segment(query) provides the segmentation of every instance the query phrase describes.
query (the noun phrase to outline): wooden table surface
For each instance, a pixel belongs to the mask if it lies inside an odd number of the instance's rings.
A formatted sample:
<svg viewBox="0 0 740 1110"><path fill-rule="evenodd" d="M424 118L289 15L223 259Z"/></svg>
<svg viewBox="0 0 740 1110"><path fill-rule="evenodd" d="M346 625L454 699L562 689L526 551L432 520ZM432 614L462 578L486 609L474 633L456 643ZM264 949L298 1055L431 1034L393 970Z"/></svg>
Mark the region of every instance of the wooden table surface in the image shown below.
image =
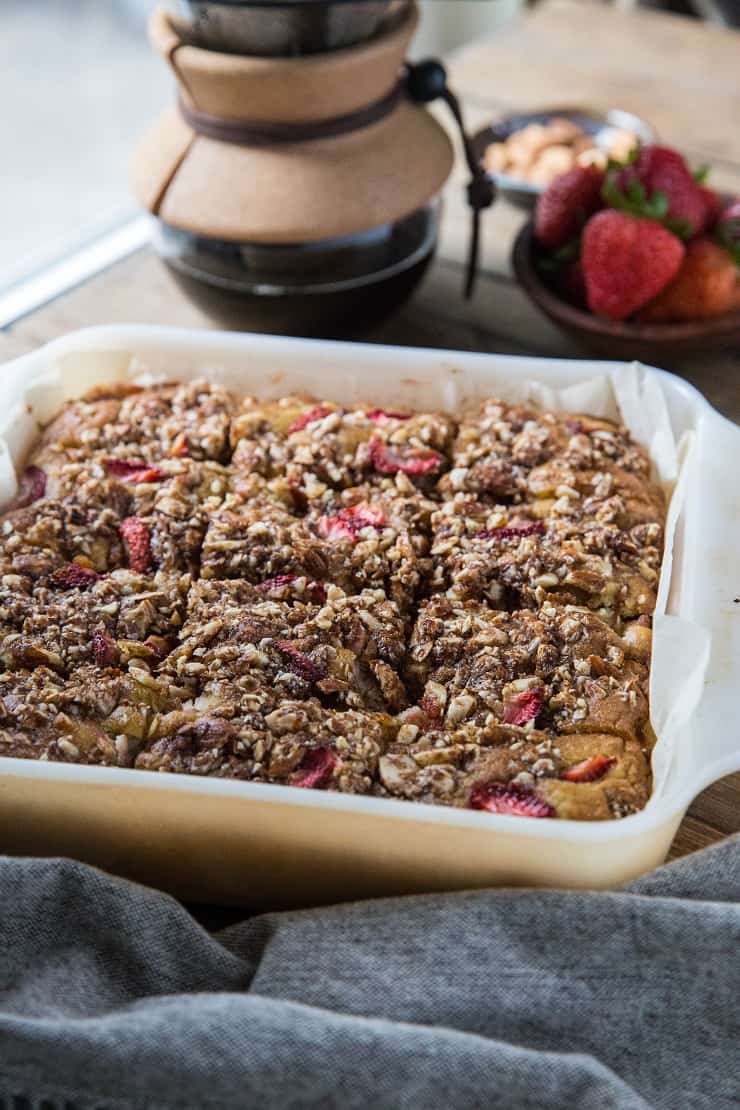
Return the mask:
<svg viewBox="0 0 740 1110"><path fill-rule="evenodd" d="M458 52L449 67L472 127L510 109L571 104L629 109L649 119L664 140L679 146L697 162L710 162L715 168L713 179L718 187L740 193L740 82L738 78L740 34L680 18L643 10L628 12L578 0L551 0L508 29ZM443 232L437 261L415 298L390 321L359 338L365 341L507 353L583 358L583 352L538 314L511 278L508 257L513 236L523 216L502 201L486 216L483 237L483 272L474 301L466 304L460 296L468 221L460 187L465 177L460 165L447 191ZM218 325L185 296L164 266L147 250L142 250L0 333L0 359L4 360L76 328L101 323L152 323L197 327ZM671 856L681 856L740 830L740 774L715 783L695 800L675 839ZM717 356L671 361L665 366L691 380L725 414L740 423L740 349Z"/></svg>

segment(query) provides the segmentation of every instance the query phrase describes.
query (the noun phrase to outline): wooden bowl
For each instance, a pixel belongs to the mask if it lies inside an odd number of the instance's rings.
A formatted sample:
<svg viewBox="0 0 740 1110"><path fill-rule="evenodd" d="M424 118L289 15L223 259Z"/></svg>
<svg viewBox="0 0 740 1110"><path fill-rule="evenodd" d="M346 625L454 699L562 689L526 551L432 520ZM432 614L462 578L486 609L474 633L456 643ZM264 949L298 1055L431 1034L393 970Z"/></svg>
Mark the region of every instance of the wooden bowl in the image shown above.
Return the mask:
<svg viewBox="0 0 740 1110"><path fill-rule="evenodd" d="M516 278L535 305L557 325L585 348L604 357L619 360L635 359L660 365L665 356L678 357L707 353L740 344L740 309L719 317L682 323L638 323L610 321L594 315L565 301L544 283L536 267L534 255L533 221L529 220L521 229L514 243L511 259Z"/></svg>

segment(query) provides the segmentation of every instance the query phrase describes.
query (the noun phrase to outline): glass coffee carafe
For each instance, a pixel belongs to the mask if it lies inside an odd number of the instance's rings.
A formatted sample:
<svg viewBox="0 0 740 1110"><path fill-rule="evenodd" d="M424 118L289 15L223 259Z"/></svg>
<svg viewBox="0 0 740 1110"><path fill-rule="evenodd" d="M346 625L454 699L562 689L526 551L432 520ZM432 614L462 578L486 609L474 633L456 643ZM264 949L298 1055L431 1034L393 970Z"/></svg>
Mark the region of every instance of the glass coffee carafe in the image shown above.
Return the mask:
<svg viewBox="0 0 740 1110"><path fill-rule="evenodd" d="M173 0L173 7L155 11L150 27L153 44L173 71L178 85L178 108L165 113L139 145L133 165L133 190L155 218L154 245L182 285L224 323L253 329L328 335L358 333L400 306L415 288L433 257L438 237L439 193L452 168L453 152L447 133L425 108L409 99L402 81L406 52L419 22L416 0L217 0Z"/></svg>
<svg viewBox="0 0 740 1110"><path fill-rule="evenodd" d="M296 56L323 52L350 46L370 39L400 24L409 6L408 0L337 0L333 3L322 0L263 0L259 4L239 0L181 0L179 26L185 39L193 45L219 51L266 56Z"/></svg>

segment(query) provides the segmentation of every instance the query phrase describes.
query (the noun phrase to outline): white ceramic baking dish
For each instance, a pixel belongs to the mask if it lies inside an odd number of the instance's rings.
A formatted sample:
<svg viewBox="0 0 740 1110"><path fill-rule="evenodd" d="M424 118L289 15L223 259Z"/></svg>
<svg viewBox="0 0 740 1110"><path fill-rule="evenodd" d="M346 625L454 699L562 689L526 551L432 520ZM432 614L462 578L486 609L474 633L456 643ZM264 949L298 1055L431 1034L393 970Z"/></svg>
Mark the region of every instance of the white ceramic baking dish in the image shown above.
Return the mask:
<svg viewBox="0 0 740 1110"><path fill-rule="evenodd" d="M539 821L370 798L203 778L10 759L0 760L0 847L7 852L74 856L195 900L274 907L317 904L370 895L511 884L581 887L612 887L662 862L691 799L711 782L740 768L737 701L740 689L740 542L740 430L717 413L692 386L660 370L639 370L642 386L664 396L675 437L688 433L693 445L682 478L685 496L662 587L669 597L665 626L677 629L675 648L655 654L653 676L675 691L675 701L659 728L660 773L650 802L642 813L614 822ZM97 383L139 375L144 367L154 376L186 378L204 373L242 391L265 395L301 389L341 400L456 408L473 398L505 392L507 383L531 378L556 389L590 381L605 389L619 364L516 358L118 325L76 332L6 366L0 372L0 501L14 492L13 459L21 464L42 422L64 401Z"/></svg>

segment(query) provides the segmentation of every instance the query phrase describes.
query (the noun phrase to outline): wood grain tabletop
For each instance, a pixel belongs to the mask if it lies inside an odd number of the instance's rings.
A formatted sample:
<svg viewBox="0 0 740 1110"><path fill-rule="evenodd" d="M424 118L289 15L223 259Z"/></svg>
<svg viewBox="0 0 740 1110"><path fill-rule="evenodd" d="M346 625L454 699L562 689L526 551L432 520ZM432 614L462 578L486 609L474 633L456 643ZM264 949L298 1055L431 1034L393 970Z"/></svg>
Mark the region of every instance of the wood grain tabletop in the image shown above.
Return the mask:
<svg viewBox="0 0 740 1110"><path fill-rule="evenodd" d="M738 79L739 33L652 11L627 11L579 0L549 0L523 19L487 40L472 44L456 54L448 67L473 129L509 110L570 104L600 108L622 107L648 119L663 139L682 148L695 162L711 162L716 187L740 193L740 83ZM584 358L584 353L538 313L512 279L509 263L510 244L524 216L502 200L485 217L482 254L483 270L473 302L465 302L461 295L469 219L463 198L464 169L460 163L447 190L442 234L437 260L416 296L392 320L355 338L365 341L490 352ZM145 248L0 333L0 360L5 360L77 328L102 323L148 323L211 328L221 325L185 296L168 270ZM713 785L695 800L676 837L670 856L684 855L740 830L740 775L733 775ZM694 383L727 416L740 423L740 348L722 354L672 360L664 366Z"/></svg>

